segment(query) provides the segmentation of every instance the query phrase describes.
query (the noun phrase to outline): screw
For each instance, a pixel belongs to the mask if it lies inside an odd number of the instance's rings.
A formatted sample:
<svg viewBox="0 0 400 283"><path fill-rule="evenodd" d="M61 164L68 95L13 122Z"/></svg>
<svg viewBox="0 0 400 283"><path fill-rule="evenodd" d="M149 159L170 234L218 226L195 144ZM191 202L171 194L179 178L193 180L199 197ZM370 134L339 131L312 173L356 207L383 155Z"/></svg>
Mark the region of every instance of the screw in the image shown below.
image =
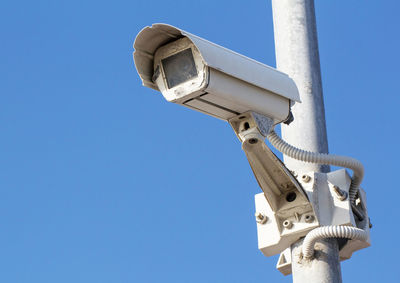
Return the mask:
<svg viewBox="0 0 400 283"><path fill-rule="evenodd" d="M310 182L311 178L309 175L302 175L302 181L306 183Z"/></svg>
<svg viewBox="0 0 400 283"><path fill-rule="evenodd" d="M256 222L261 224L265 224L267 221L268 219L269 218L260 212L256 212L255 214Z"/></svg>
<svg viewBox="0 0 400 283"><path fill-rule="evenodd" d="M293 224L290 220L286 220L283 222L283 226L288 229L291 229L293 225Z"/></svg>
<svg viewBox="0 0 400 283"><path fill-rule="evenodd" d="M347 194L346 192L341 190L338 186L334 185L332 188L335 193L337 198L342 201L345 201L343 200L347 199Z"/></svg>
<svg viewBox="0 0 400 283"><path fill-rule="evenodd" d="M306 215L305 218L305 222L307 223L309 223L313 222L314 218L314 216L312 215Z"/></svg>

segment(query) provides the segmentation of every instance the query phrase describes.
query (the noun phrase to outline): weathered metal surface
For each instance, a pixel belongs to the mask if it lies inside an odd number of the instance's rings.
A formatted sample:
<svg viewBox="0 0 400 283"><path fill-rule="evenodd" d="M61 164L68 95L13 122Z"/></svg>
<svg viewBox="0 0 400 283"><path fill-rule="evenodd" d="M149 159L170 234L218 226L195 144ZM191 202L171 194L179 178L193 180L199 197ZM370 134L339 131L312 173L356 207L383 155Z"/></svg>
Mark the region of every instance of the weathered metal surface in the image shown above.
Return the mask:
<svg viewBox="0 0 400 283"><path fill-rule="evenodd" d="M328 147L323 98L315 14L313 0L272 0L277 68L292 77L299 88L301 103L295 103L291 109L295 120L288 126L282 124L282 135L285 141L299 148L306 150L323 153L328 153ZM306 263L299 261L299 253L301 249L302 239L292 246L292 260L293 282L303 283L308 282L342 282L340 268L337 239L327 239L317 243L321 252L321 257ZM285 163L290 170L329 172L329 166L301 162L284 156Z"/></svg>
<svg viewBox="0 0 400 283"><path fill-rule="evenodd" d="M301 103L295 103L292 107L292 113L294 117L294 121L289 125L282 125L282 137L288 143L302 149L322 153L328 153L328 148L321 78L317 35L313 0L272 0L274 26L275 46L277 70L278 69L286 73L295 81L300 93ZM329 172L329 166L309 163L306 163L284 156L285 163L289 169L294 170L302 169L302 171L314 171Z"/></svg>
<svg viewBox="0 0 400 283"><path fill-rule="evenodd" d="M312 282L325 283L341 283L341 272L337 250L339 249L337 241L333 239L325 239L317 242L315 246L315 259L311 260L302 259L302 240L292 245L291 250L292 248L292 266L293 282L306 283Z"/></svg>

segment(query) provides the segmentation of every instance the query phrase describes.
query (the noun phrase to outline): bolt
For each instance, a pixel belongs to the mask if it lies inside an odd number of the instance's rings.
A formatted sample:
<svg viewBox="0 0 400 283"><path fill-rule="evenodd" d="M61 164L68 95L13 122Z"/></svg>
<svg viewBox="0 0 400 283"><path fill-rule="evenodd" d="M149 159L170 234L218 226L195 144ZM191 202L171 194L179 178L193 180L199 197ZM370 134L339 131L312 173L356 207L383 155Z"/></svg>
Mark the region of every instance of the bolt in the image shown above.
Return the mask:
<svg viewBox="0 0 400 283"><path fill-rule="evenodd" d="M311 178L309 175L302 175L302 181L306 183L310 182Z"/></svg>
<svg viewBox="0 0 400 283"><path fill-rule="evenodd" d="M256 212L255 214L256 222L261 224L265 224L267 222L268 218L268 217L264 215L264 214L260 212Z"/></svg>
<svg viewBox="0 0 400 283"><path fill-rule="evenodd" d="M305 218L305 222L307 223L309 223L313 222L314 218L314 216L312 215L306 215Z"/></svg>
<svg viewBox="0 0 400 283"><path fill-rule="evenodd" d="M338 186L334 185L332 188L335 193L337 198L342 201L345 201L343 200L347 199L347 194L346 192L341 190Z"/></svg>
<svg viewBox="0 0 400 283"><path fill-rule="evenodd" d="M283 222L283 226L288 229L291 229L293 225L293 224L290 220L286 220Z"/></svg>

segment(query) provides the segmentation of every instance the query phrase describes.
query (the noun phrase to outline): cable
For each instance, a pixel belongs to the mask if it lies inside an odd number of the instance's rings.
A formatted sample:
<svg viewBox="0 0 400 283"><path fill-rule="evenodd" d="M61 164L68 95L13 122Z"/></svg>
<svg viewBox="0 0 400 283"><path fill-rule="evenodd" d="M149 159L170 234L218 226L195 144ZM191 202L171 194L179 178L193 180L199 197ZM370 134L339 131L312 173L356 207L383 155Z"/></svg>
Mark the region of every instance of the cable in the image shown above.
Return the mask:
<svg viewBox="0 0 400 283"><path fill-rule="evenodd" d="M298 160L310 163L314 163L337 166L344 167L352 170L353 174L349 192L350 203L355 205L356 196L364 175L364 168L361 162L356 159L350 157L335 155L320 153L311 152L299 149L287 143L278 136L274 130L271 130L267 137L270 143L279 151L285 155Z"/></svg>
<svg viewBox="0 0 400 283"><path fill-rule="evenodd" d="M368 237L367 233L363 230L358 228L347 226L327 226L325 227L320 227L313 230L307 234L303 242L302 250L304 258L309 259L313 258L314 252L314 248L315 242L321 239L328 238L340 238L355 239L363 241L366 241Z"/></svg>
<svg viewBox="0 0 400 283"><path fill-rule="evenodd" d="M352 179L349 190L350 205L356 209L355 202L358 191L364 175L364 168L360 161L350 157L319 153L311 152L299 149L287 143L278 136L274 130L271 130L267 137L270 143L280 152L290 157L304 162L322 164L345 167L353 171ZM326 238L345 238L366 241L368 237L367 233L363 229L347 226L326 226L317 228L307 234L304 240L302 249L303 253L303 257L308 259L313 258L315 241Z"/></svg>

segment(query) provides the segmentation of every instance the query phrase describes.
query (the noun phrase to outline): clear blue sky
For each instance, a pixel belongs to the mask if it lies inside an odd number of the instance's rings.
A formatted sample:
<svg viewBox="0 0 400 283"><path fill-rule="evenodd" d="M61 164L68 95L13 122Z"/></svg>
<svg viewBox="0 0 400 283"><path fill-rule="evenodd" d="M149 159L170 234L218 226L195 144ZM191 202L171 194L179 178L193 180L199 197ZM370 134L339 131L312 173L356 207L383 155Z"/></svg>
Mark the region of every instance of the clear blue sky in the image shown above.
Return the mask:
<svg viewBox="0 0 400 283"><path fill-rule="evenodd" d="M276 257L266 258L258 251L254 215L254 194L260 192L238 141L227 123L167 102L156 92L142 86L133 64L132 55L134 37L144 26L161 21L174 25L267 64L275 66L271 6L270 0L242 1L163 1L159 0L103 1L40 1L3 1L0 10L0 194L0 282L26 283L97 282L291 282L291 277L284 277L275 269ZM372 247L358 252L341 266L345 282L400 282L397 239L400 232L397 222L400 197L398 177L399 100L399 1L315 1L330 152L354 156L365 163L366 175L363 187L367 191L369 211L374 227L372 231Z"/></svg>

